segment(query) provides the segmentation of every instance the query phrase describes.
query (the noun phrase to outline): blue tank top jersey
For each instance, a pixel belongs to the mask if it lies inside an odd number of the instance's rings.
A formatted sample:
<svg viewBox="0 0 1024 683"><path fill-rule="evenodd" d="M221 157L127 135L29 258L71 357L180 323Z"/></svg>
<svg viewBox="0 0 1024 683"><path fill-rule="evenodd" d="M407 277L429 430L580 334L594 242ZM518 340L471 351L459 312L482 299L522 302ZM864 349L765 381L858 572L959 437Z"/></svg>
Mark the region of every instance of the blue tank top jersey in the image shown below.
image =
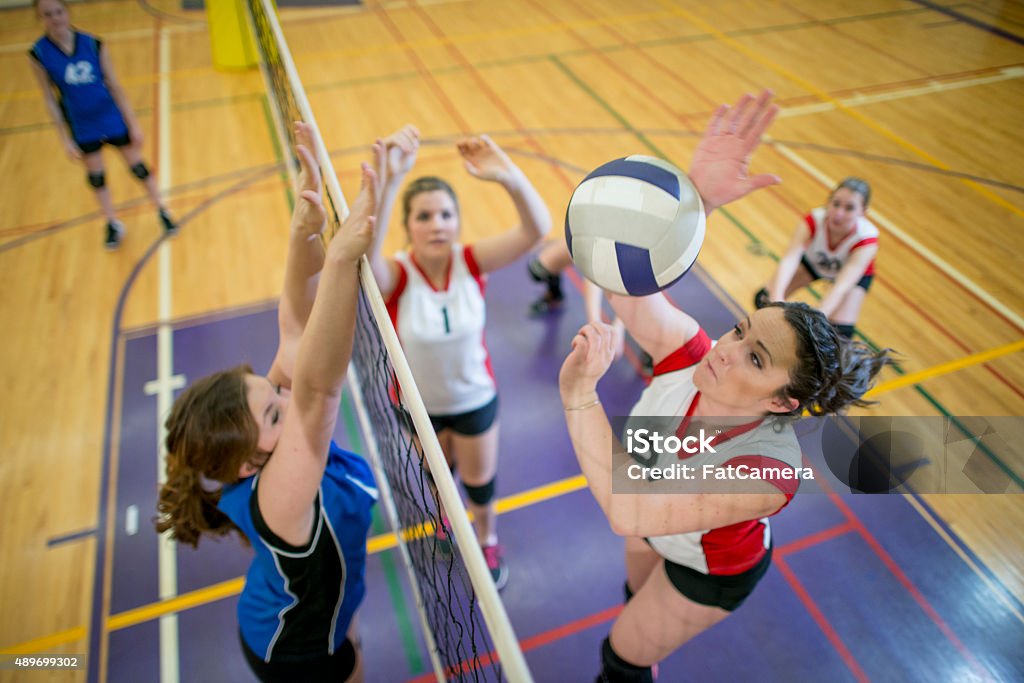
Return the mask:
<svg viewBox="0 0 1024 683"><path fill-rule="evenodd" d="M100 60L101 40L89 34L74 31L74 45L72 54L68 55L49 38L43 35L28 52L46 71L59 94L58 100L76 143L91 143L126 135L127 127L122 115L105 82Z"/></svg>
<svg viewBox="0 0 1024 683"><path fill-rule="evenodd" d="M316 501L316 514L311 541L304 547L290 546L270 531L259 512L256 493L259 474L224 488L218 507L242 530L256 551L238 605L238 617L242 636L250 649L267 662L299 661L332 653L344 642L350 622L365 593L364 576L367 537L372 509L378 494L369 464L358 455L345 451L332 442L325 471Z"/></svg>

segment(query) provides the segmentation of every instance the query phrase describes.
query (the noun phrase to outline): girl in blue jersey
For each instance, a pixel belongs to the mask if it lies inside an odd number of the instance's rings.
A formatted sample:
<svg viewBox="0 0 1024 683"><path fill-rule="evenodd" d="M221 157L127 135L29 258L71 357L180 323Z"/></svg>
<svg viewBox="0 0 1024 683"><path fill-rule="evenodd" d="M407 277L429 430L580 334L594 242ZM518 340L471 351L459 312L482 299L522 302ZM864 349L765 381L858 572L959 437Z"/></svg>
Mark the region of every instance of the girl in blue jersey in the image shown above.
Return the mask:
<svg viewBox="0 0 1024 683"><path fill-rule="evenodd" d="M116 78L107 52L98 38L72 28L64 0L34 0L34 6L45 27L45 33L29 50L33 71L42 90L47 109L60 135L69 158L82 161L86 167L88 182L93 189L107 221L105 245L109 250L119 246L125 231L115 212L106 180L101 148L105 143L117 147L134 175L144 183L151 200L156 207L165 233L173 234L177 228L160 197L155 176L148 169L141 156L142 133L125 93Z"/></svg>
<svg viewBox="0 0 1024 683"><path fill-rule="evenodd" d="M297 124L300 194L291 223L289 252L279 312L280 344L267 376L258 376L245 365L197 380L179 396L166 423L167 480L159 493L157 531L169 531L177 541L196 546L202 535L221 536L237 531L256 551L238 605L242 649L253 670L262 681L361 680L357 653L348 634L355 611L363 598L367 533L377 492L372 473L363 458L340 449L331 439L339 409L342 385L352 349L357 300L359 259L373 242L377 175L364 163L361 190L348 216L325 250L319 237L327 221L308 126Z"/></svg>

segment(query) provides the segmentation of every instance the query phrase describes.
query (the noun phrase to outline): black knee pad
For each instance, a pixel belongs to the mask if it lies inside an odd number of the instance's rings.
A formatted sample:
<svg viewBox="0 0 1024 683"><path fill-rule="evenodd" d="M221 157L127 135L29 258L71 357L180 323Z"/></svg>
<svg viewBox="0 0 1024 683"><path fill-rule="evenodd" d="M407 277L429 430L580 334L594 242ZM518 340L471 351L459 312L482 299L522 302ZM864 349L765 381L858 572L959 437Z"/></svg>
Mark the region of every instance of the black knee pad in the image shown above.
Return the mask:
<svg viewBox="0 0 1024 683"><path fill-rule="evenodd" d="M616 654L610 644L610 638L603 640L601 651L602 665L602 671L596 683L653 683L653 676L651 667L638 667L627 662Z"/></svg>
<svg viewBox="0 0 1024 683"><path fill-rule="evenodd" d="M841 337L848 340L852 338L855 330L855 326L853 325L838 324L834 326Z"/></svg>
<svg viewBox="0 0 1024 683"><path fill-rule="evenodd" d="M493 499L495 491L495 484L496 478L492 478L488 483L481 486L471 486L463 482L463 486L470 500L477 505L483 506L486 505Z"/></svg>
<svg viewBox="0 0 1024 683"><path fill-rule="evenodd" d="M99 172L88 171L87 176L89 185L95 189L102 189L105 185L105 171L97 171Z"/></svg>
<svg viewBox="0 0 1024 683"><path fill-rule="evenodd" d="M144 162L140 162L133 165L130 169L133 174L140 180L144 180L149 177L150 173Z"/></svg>

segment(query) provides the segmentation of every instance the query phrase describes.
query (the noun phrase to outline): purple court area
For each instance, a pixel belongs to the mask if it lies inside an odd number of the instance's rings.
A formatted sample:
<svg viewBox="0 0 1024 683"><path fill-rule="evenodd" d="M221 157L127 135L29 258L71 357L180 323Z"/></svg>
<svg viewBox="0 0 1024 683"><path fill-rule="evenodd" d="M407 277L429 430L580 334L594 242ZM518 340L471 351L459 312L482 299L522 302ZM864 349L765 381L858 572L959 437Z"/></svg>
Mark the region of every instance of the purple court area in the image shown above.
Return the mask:
<svg viewBox="0 0 1024 683"><path fill-rule="evenodd" d="M1021 680L1024 676L1024 607L972 570L903 496L838 495L806 489L773 522L776 561L759 588L736 615L693 640L660 665L661 681L852 681ZM583 489L516 510L499 517L499 529L512 577L502 596L536 682L593 681L599 666L599 646L623 597L622 541L613 535L589 492ZM571 293L562 312L539 318L527 318L528 303L539 294L520 263L490 277L487 341L499 383L502 425L498 496L505 497L580 474L563 424L556 374L584 317L580 298ZM111 617L158 601L157 537L152 527L156 494L157 428L156 400L144 388L156 375L156 335L139 333L126 340L117 483ZM406 575L396 550L371 554L367 568L368 594L360 613L366 680L386 683L433 679ZM277 342L275 310L267 310L179 327L174 333L174 372L191 381L210 372L244 362L265 373ZM238 646L235 595L179 612L181 681L252 681ZM250 552L233 539L177 549L178 593L186 593L244 576ZM109 681L133 681L159 679L159 627L155 619L109 632ZM716 338L736 322L724 303L693 271L669 291ZM615 364L599 388L609 415L626 413L645 385L633 366L624 359ZM347 431L352 420L340 419L336 436L342 446L358 448L360 438ZM138 528L129 536L126 524L131 505L137 510ZM378 519L373 534L387 531Z"/></svg>

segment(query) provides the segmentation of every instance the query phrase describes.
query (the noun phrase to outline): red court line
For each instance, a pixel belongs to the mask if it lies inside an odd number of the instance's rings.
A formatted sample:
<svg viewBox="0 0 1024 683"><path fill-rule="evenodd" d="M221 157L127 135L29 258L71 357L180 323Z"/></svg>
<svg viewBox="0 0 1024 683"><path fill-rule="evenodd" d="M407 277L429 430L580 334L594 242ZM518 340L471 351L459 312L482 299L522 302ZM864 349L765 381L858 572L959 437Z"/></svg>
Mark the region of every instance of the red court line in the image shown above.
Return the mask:
<svg viewBox="0 0 1024 683"><path fill-rule="evenodd" d="M838 26L827 22L803 11L792 4L788 4L787 8L797 14L813 22L817 28L823 28L884 57L902 65L928 78L928 72L916 65L912 64L881 49L875 45L863 40L852 34L845 32Z"/></svg>
<svg viewBox="0 0 1024 683"><path fill-rule="evenodd" d="M780 572L790 585L796 595L846 664L857 680L866 683L870 680L845 645L839 635L833 628L807 591L797 578L781 554L774 561Z"/></svg>
<svg viewBox="0 0 1024 683"><path fill-rule="evenodd" d="M880 284L884 284L896 298L923 318L940 333L955 344L965 353L969 354L975 351L965 343L945 325L933 317L905 294L902 289L877 273L874 279ZM1014 393L1024 400L1024 392L995 368L985 362L982 366ZM802 218L807 212L795 204L781 193L772 191L772 195L777 201L790 209L796 215ZM800 171L815 182L819 181L801 167L797 166ZM946 276L962 289L962 285L946 274ZM923 259L923 257L911 248L907 247L910 251ZM930 261L924 259L928 263L934 266ZM998 311L994 311L1001 316Z"/></svg>
<svg viewBox="0 0 1024 683"><path fill-rule="evenodd" d="M687 129L693 130L692 126L686 122L688 117L675 112L656 96L651 95L645 87L629 75L621 72L614 63L605 56L576 35L570 28L569 30L571 34L599 57L610 64L612 68L618 71L627 82L631 82L636 87L645 93L654 101L661 105L666 112L680 120ZM1004 316L1004 315L964 286L951 276L915 250L911 249L913 253L935 270L941 273L960 289L966 292L1003 320L1018 330L1024 329ZM723 68L729 71L745 82L750 82L746 75L738 71L731 66L712 56L708 57L714 61ZM776 190L769 188L770 195L779 199L779 194ZM787 163L792 166L798 166L787 159ZM890 235L902 243L898 236ZM619 43L623 47L627 47L628 44ZM820 101L820 97L815 96L816 100ZM817 179L812 179L817 183ZM807 173L801 169L802 172Z"/></svg>
<svg viewBox="0 0 1024 683"><path fill-rule="evenodd" d="M924 612L967 661L976 674L984 680L990 680L991 676L969 649L965 646L895 561L882 546L875 536L870 532L859 518L827 483L824 479L819 479L821 487L847 519L849 524L856 530L898 581L900 582Z"/></svg>
<svg viewBox="0 0 1024 683"><path fill-rule="evenodd" d="M443 39L447 50L452 56L471 76L485 95L503 114L524 137L528 145L541 155L548 156L545 150L533 136L525 132L525 127L522 122L511 109L497 94L475 66L463 55L461 50L456 47L453 39L449 39L446 33L437 25L426 11L417 3L410 0L409 6L428 27L435 37ZM556 162L549 162L550 166L567 187L571 188L575 186L565 174L562 168Z"/></svg>
<svg viewBox="0 0 1024 683"><path fill-rule="evenodd" d="M413 48L405 47L405 52L442 106L449 114L461 133L466 134L471 130L468 124L434 78L430 70L420 58ZM405 37L389 17L386 9L379 5L375 5L372 10L374 14L398 43L407 43Z"/></svg>
<svg viewBox="0 0 1024 683"><path fill-rule="evenodd" d="M623 605L616 605L606 609L583 617L519 641L521 649L524 653L555 642L616 618L623 609ZM779 547L773 553L780 565L783 563L782 557L821 543L843 534L854 527L847 522L802 538ZM845 660L850 654L825 618L810 600L808 610L820 616L822 629L827 634L832 633L836 639L833 643ZM436 676L431 672L410 680L406 683L432 683ZM498 658L493 651L480 656L479 660L482 665L489 665ZM466 659L457 666L462 673L467 673L473 670L473 663ZM846 663L856 675L859 668L852 659ZM795 590L804 590L797 582ZM863 682L868 680L861 671ZM454 667L449 672L454 673Z"/></svg>
<svg viewBox="0 0 1024 683"><path fill-rule="evenodd" d="M567 26L565 31L607 66L610 70L615 72L627 82L632 84L649 100L657 103L667 113L689 130L694 130L682 113L674 111L667 103L643 84L633 77L605 53L595 47L577 32ZM525 0L553 23L562 23L560 19L549 11L532 0ZM629 47L630 43L624 43L621 36L613 34L623 47ZM607 32L611 32L610 28L604 27ZM635 135L637 131L628 131Z"/></svg>
<svg viewBox="0 0 1024 683"><path fill-rule="evenodd" d="M843 523L812 534L791 542L775 550L774 555L780 559L785 556L791 555L806 549L837 537L854 530L854 526L848 521Z"/></svg>

